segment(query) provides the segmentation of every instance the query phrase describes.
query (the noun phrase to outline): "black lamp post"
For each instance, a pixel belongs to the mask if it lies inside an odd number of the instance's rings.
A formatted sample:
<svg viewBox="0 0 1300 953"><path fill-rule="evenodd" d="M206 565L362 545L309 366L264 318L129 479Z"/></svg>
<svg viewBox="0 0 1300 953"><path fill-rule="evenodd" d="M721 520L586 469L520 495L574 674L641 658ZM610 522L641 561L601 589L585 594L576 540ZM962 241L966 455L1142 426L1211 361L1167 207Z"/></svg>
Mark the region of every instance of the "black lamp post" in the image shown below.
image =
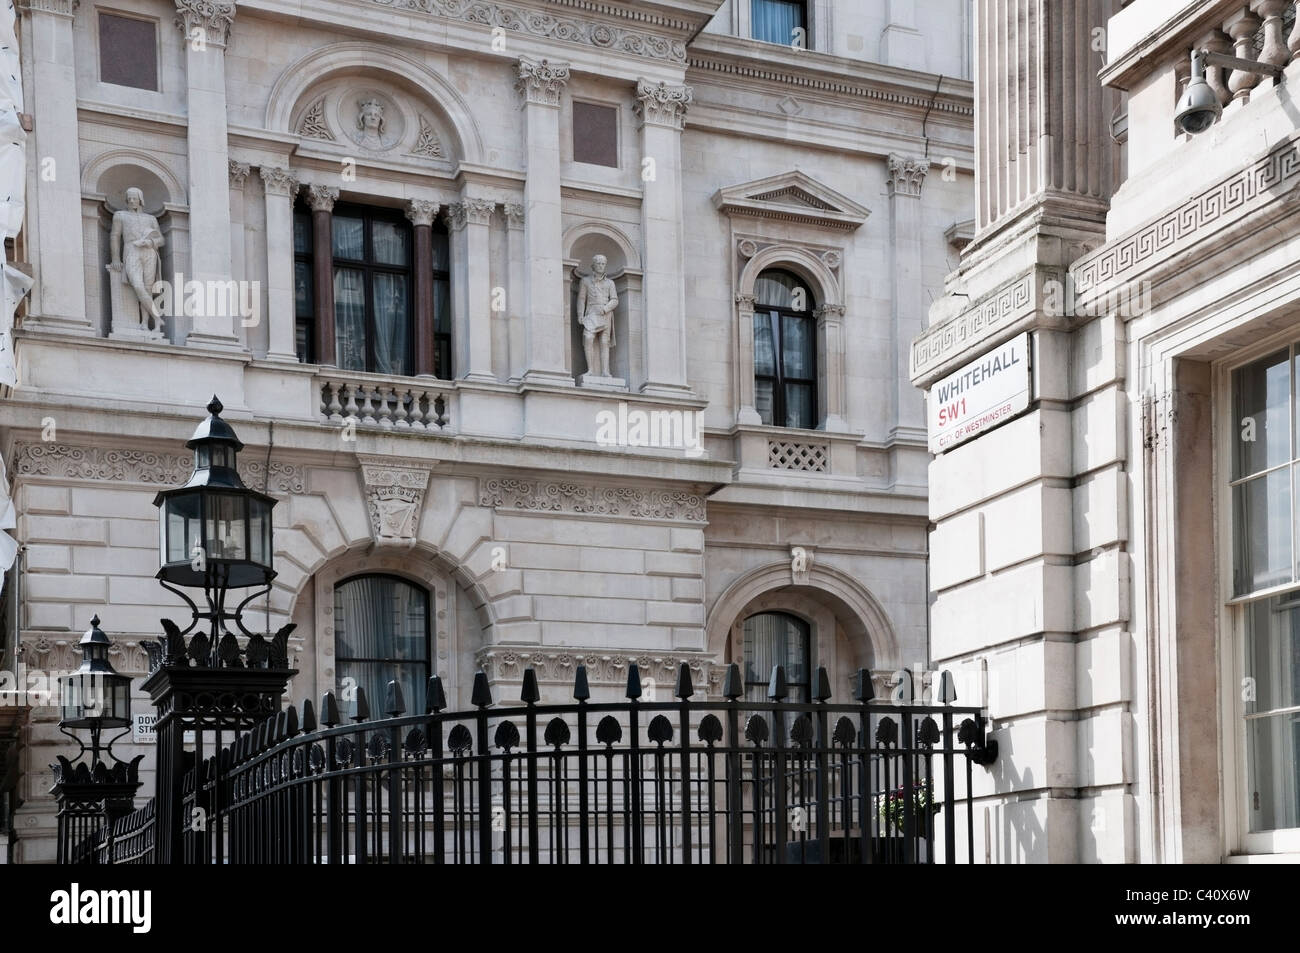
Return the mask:
<svg viewBox="0 0 1300 953"><path fill-rule="evenodd" d="M90 734L91 769L102 761L101 751L111 757L112 740L101 748L100 742L103 731L130 728L130 678L116 672L108 658L110 643L105 633L99 628L100 620L97 614L91 621L91 627L81 639L82 661L78 670L60 680L62 693L60 731L77 741L81 748L78 759L87 752L87 745L72 732L77 729L88 729Z"/></svg>
<svg viewBox="0 0 1300 953"><path fill-rule="evenodd" d="M79 847L95 847L87 840L90 834L130 811L139 785L138 766L143 754L126 763L113 756L111 744L130 729L130 677L117 673L108 658L110 643L96 615L81 641L82 661L78 670L60 679L61 707L60 731L78 743L80 750L73 761L58 755L56 765L51 765L55 782L51 790L57 801L58 846L56 859L61 863L93 859L74 856ZM101 746L103 732L126 729ZM89 748L75 732L88 729L90 738ZM89 752L89 762L80 760Z"/></svg>
<svg viewBox="0 0 1300 953"><path fill-rule="evenodd" d="M168 628L169 642L194 630L202 619L211 623L208 633L194 636L185 652L196 664L213 668L238 666L239 646L227 624L232 622L245 637L261 639L242 625L242 611L252 600L267 593L276 574L273 568L272 513L276 500L245 485L237 472L236 457L244 446L220 415L223 406L215 395L207 406L209 414L186 444L195 454L193 474L184 486L159 492L153 503L160 508L160 584L181 597L193 609L192 623L175 634ZM257 587L232 610L226 606L229 590ZM201 609L181 588L202 589L207 608ZM175 642L164 646L164 654L177 655Z"/></svg>

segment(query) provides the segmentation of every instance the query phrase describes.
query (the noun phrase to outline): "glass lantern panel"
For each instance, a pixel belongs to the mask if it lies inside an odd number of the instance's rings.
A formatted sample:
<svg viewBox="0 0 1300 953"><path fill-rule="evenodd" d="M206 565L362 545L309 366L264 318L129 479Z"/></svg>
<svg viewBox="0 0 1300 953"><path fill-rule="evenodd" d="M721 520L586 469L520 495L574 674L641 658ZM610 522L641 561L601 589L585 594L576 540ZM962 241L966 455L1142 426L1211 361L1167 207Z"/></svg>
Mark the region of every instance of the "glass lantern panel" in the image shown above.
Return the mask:
<svg viewBox="0 0 1300 953"><path fill-rule="evenodd" d="M225 446L213 446L210 448L211 460L211 466L228 467L234 467L233 459L234 457L233 449Z"/></svg>
<svg viewBox="0 0 1300 953"><path fill-rule="evenodd" d="M196 447L195 456L195 469L200 469L207 468L210 464L210 447L206 445Z"/></svg>
<svg viewBox="0 0 1300 953"><path fill-rule="evenodd" d="M253 562L263 565L270 565L270 508L265 502L251 498L249 502L250 516L249 541L251 549L248 558Z"/></svg>
<svg viewBox="0 0 1300 953"><path fill-rule="evenodd" d="M201 497L198 492L169 497L165 502L166 520L166 544L165 563L189 562L192 557L191 552L193 548L203 546L200 517Z"/></svg>
<svg viewBox="0 0 1300 953"><path fill-rule="evenodd" d="M248 558L247 545L247 497L237 494L209 494L207 501L207 520L206 535L208 556L213 559L240 560Z"/></svg>
<svg viewBox="0 0 1300 953"><path fill-rule="evenodd" d="M131 718L130 709L130 682L126 679L114 678L110 680L112 687L110 694L110 704L106 713L109 717L116 721L129 723Z"/></svg>

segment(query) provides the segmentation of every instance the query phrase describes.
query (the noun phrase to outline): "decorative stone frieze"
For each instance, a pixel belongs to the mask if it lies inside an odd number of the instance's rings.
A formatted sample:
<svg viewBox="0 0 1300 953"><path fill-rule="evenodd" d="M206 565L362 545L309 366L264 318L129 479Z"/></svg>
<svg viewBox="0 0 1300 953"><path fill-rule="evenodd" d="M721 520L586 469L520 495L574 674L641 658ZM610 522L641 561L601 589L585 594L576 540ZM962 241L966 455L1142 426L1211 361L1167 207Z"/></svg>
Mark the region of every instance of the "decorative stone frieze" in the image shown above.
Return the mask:
<svg viewBox="0 0 1300 953"><path fill-rule="evenodd" d="M629 486L595 485L560 482L527 481L505 478L491 478L480 481L479 504L500 509L541 512L558 512L657 520L673 520L704 522L706 518L704 497L694 493Z"/></svg>
<svg viewBox="0 0 1300 953"><path fill-rule="evenodd" d="M1030 271L1014 279L950 321L934 326L913 342L911 350L911 375L914 380L950 358L971 348L974 343L1032 312L1036 302L1035 271Z"/></svg>
<svg viewBox="0 0 1300 953"><path fill-rule="evenodd" d="M431 471L431 466L411 461L394 462L390 457L359 457L362 481L373 533L377 543L402 543L413 544L416 540L419 518Z"/></svg>
<svg viewBox="0 0 1300 953"><path fill-rule="evenodd" d="M417 8L431 15L471 22L480 25L515 32L677 63L686 63L686 47L682 41L645 31L627 29L610 24L571 17L562 17L480 0L372 0L376 3L393 8Z"/></svg>
<svg viewBox="0 0 1300 953"><path fill-rule="evenodd" d="M520 93L524 104L538 104L558 107L561 94L570 77L570 67L568 63L553 62L546 59L536 60L522 56L517 63L518 78L515 89Z"/></svg>
<svg viewBox="0 0 1300 953"><path fill-rule="evenodd" d="M888 180L891 195L904 195L914 197L919 197L926 177L929 171L929 162L926 158L891 154L888 158Z"/></svg>
<svg viewBox="0 0 1300 953"><path fill-rule="evenodd" d="M637 84L636 92L637 100L633 107L635 113L642 123L660 125L681 130L684 125L686 112L693 100L693 87L686 85L670 85L664 82L654 83L641 78Z"/></svg>
<svg viewBox="0 0 1300 953"><path fill-rule="evenodd" d="M175 22L190 43L201 38L204 43L220 47L227 46L236 11L236 3L219 0L175 0L177 11Z"/></svg>
<svg viewBox="0 0 1300 953"><path fill-rule="evenodd" d="M533 667L539 682L572 686L576 666L585 665L589 684L625 687L629 665L635 663L643 679L653 679L664 696L672 693L681 663L687 663L696 691L705 691L712 696L719 696L726 667L708 657L674 653L652 653L641 655L612 653L605 650L573 648L544 649L522 646L491 646L480 649L475 656L476 664L495 682L521 681L525 669Z"/></svg>
<svg viewBox="0 0 1300 953"><path fill-rule="evenodd" d="M258 171L264 182L265 189L268 194L284 196L294 196L298 189L298 182L293 172L287 169L271 166L262 166Z"/></svg>
<svg viewBox="0 0 1300 953"><path fill-rule="evenodd" d="M20 475L155 485L181 485L188 479L193 469L192 456L127 449L109 449L50 443L18 443L14 452L14 472ZM305 493L305 475L303 466L272 461L268 470L264 461L240 460L238 468L247 485L259 489L265 486L268 493Z"/></svg>
<svg viewBox="0 0 1300 953"><path fill-rule="evenodd" d="M67 17L73 17L80 5L79 0L20 0L19 7L22 12L36 12L49 13Z"/></svg>

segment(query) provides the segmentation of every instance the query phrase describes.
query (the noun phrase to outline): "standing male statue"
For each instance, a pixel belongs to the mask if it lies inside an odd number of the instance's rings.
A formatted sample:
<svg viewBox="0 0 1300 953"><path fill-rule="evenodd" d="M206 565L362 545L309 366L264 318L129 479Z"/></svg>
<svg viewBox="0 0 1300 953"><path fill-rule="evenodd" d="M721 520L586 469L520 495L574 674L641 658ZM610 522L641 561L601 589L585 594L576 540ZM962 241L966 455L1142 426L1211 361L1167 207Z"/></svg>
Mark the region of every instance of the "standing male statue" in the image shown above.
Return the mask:
<svg viewBox="0 0 1300 953"><path fill-rule="evenodd" d="M583 277L579 286L577 311L583 330L583 343L588 375L611 378L609 358L611 346L616 345L612 315L618 304L617 292L613 281L606 276L607 258L597 254L592 260L592 274Z"/></svg>
<svg viewBox="0 0 1300 953"><path fill-rule="evenodd" d="M143 211L143 192L133 186L126 191L127 208L113 213L110 241L112 265L121 267L122 281L131 287L140 304L142 314L148 315L157 321L162 317L151 292L160 273L160 258L158 250L164 243L157 218Z"/></svg>

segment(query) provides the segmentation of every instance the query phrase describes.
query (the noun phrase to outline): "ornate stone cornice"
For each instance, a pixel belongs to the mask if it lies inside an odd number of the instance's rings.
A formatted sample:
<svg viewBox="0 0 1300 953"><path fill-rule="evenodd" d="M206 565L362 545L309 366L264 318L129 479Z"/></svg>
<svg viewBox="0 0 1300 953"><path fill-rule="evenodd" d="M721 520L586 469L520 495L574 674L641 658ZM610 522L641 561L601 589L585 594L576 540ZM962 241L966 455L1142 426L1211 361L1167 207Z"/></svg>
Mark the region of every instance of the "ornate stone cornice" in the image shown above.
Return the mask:
<svg viewBox="0 0 1300 953"><path fill-rule="evenodd" d="M447 211L448 223L453 230L459 230L465 228L467 224L484 225L489 224L496 205L492 200L477 198L468 198L462 202L449 205Z"/></svg>
<svg viewBox="0 0 1300 953"><path fill-rule="evenodd" d="M637 84L636 91L637 101L634 105L634 111L643 124L661 125L681 130L684 125L686 112L693 99L693 87L686 85L670 85L664 82L654 83L641 78Z"/></svg>
<svg viewBox="0 0 1300 953"><path fill-rule="evenodd" d="M219 0L174 0L177 10L175 22L189 43L200 38L204 43L223 48L227 45L236 11L236 3Z"/></svg>
<svg viewBox="0 0 1300 953"><path fill-rule="evenodd" d="M412 545L416 542L419 518L431 472L431 465L410 461L395 462L390 458L375 456L359 456L360 473L373 533L376 543L394 543Z"/></svg>
<svg viewBox="0 0 1300 953"><path fill-rule="evenodd" d="M406 217L416 226L431 226L439 212L441 207L438 202L427 200L413 199L408 201L405 211Z"/></svg>
<svg viewBox="0 0 1300 953"><path fill-rule="evenodd" d="M596 485L563 482L526 481L508 478L491 478L480 480L479 504L500 509L543 512L560 512L641 519L704 522L706 518L704 497L683 491L652 489L634 486Z"/></svg>
<svg viewBox="0 0 1300 953"><path fill-rule="evenodd" d="M680 666L684 662L688 665L698 697L700 692L719 697L726 667L709 656L698 654L655 652L640 654L617 653L604 649L564 648L542 649L531 646L496 645L483 647L475 655L476 664L495 682L522 681L524 669L533 668L539 682L572 686L576 667L582 665L586 667L589 684L626 687L628 666L635 663L643 680L654 679L660 701L670 700Z"/></svg>
<svg viewBox="0 0 1300 953"><path fill-rule="evenodd" d="M503 206L503 210L508 228L521 229L524 227L525 219L525 208L523 204L519 203L507 203Z"/></svg>
<svg viewBox="0 0 1300 953"><path fill-rule="evenodd" d="M299 184L295 175L291 170L273 166L261 166L259 170L267 194L292 197L296 194Z"/></svg>
<svg viewBox="0 0 1300 953"><path fill-rule="evenodd" d="M126 449L109 449L43 442L16 444L14 452L14 472L20 475L49 477L73 480L107 481L155 486L181 485L189 479L193 469L193 458L189 455ZM305 475L303 466L274 462L270 463L270 479L266 479L267 470L264 461L239 460L239 472L249 486L260 488L265 483L268 493L301 493L305 491Z"/></svg>
<svg viewBox="0 0 1300 953"><path fill-rule="evenodd" d="M20 0L19 5L20 11L25 13L42 12L72 18L79 7L79 0Z"/></svg>
<svg viewBox="0 0 1300 953"><path fill-rule="evenodd" d="M317 183L318 184L308 184L306 188L307 201L313 211L332 211L340 191L335 187Z"/></svg>
<svg viewBox="0 0 1300 953"><path fill-rule="evenodd" d="M888 181L891 195L904 195L914 197L919 197L926 177L929 171L929 161L922 157L891 154L888 158Z"/></svg>
<svg viewBox="0 0 1300 953"><path fill-rule="evenodd" d="M570 68L568 63L553 62L545 59L539 61L526 57L521 57L517 63L517 75L516 90L521 94L523 104L538 104L558 107L561 93L570 78Z"/></svg>
<svg viewBox="0 0 1300 953"><path fill-rule="evenodd" d="M485 0L372 0L381 5L406 11L414 9L431 15L470 22L488 28L499 28L509 31L676 63L686 63L685 42L658 34L569 16L558 16ZM562 0L566 5L579 6L671 28L686 32L694 27L683 22L651 17L645 14L632 15L624 8L586 3L581 0Z"/></svg>
<svg viewBox="0 0 1300 953"><path fill-rule="evenodd" d="M238 162L232 159L228 161L228 169L231 187L238 189L243 189L251 170L249 164Z"/></svg>

